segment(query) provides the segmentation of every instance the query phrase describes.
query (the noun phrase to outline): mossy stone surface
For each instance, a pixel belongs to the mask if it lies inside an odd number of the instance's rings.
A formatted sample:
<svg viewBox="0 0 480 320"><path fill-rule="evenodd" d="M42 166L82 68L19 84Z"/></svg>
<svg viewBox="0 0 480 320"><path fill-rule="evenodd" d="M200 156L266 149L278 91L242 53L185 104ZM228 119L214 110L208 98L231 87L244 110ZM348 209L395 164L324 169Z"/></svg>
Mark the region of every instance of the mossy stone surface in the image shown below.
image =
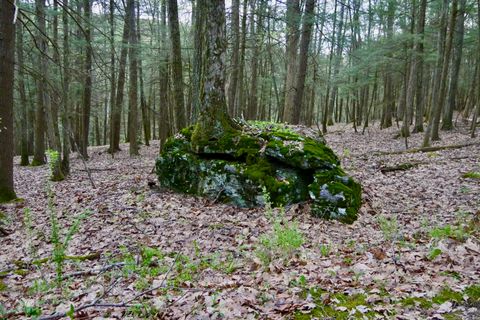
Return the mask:
<svg viewBox="0 0 480 320"><path fill-rule="evenodd" d="M312 215L328 219L336 219L348 223L354 222L361 203L361 189L358 183L346 175L340 167L338 158L322 139L303 136L281 125L257 122L245 126L242 130L226 131L223 135L209 140L194 149L191 142L192 136L195 131L194 126L182 129L177 135L167 140L156 163L156 170L161 186L180 192L203 196L242 207L254 207L264 205L263 188L269 193L273 205L282 206L303 201L312 200Z"/></svg>

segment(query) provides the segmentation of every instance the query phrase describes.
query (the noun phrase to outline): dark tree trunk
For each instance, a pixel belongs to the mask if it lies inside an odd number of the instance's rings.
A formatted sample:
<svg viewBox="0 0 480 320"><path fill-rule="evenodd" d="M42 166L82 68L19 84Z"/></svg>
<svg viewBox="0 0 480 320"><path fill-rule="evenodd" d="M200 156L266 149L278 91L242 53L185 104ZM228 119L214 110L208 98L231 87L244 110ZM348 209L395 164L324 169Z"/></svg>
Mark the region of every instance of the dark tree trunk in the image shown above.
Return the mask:
<svg viewBox="0 0 480 320"><path fill-rule="evenodd" d="M453 113L456 108L457 91L459 78L459 74L461 63L463 49L464 27L466 0L460 0L460 5L457 19L454 32L455 44L454 49L452 71L450 82L448 99L442 121L442 130L451 130L453 127L452 118L453 120Z"/></svg>
<svg viewBox="0 0 480 320"><path fill-rule="evenodd" d="M29 166L28 139L28 135L27 128L28 124L27 117L27 101L25 89L24 66L23 34L23 27L20 23L16 26L17 32L16 46L17 54L17 60L18 70L17 74L18 78L18 89L20 101L19 105L17 109L20 113L20 130L21 152L21 157L20 166Z"/></svg>
<svg viewBox="0 0 480 320"><path fill-rule="evenodd" d="M86 44L85 53L85 61L84 66L85 80L84 78L83 105L81 119L81 130L80 153L85 159L89 157L87 151L89 135L90 118L91 108L92 84L92 59L93 55L91 43L91 15L92 5L91 0L84 0L83 4L84 6L84 15L85 23L84 28L85 46Z"/></svg>
<svg viewBox="0 0 480 320"><path fill-rule="evenodd" d="M138 75L137 68L138 64L137 59L137 36L135 18L135 0L128 0L128 14L127 12L130 27L129 38L129 102L128 100L129 108L129 150L130 156L138 155L137 126L137 110L138 88Z"/></svg>
<svg viewBox="0 0 480 320"><path fill-rule="evenodd" d="M218 138L223 135L225 131L233 130L236 126L228 115L225 92L225 53L227 44L225 34L225 6L224 1L205 1L205 13L208 18L206 25L207 39L205 48L206 50L206 66L205 81L201 112L192 137L192 146L196 152L201 152L204 146L209 140Z"/></svg>
<svg viewBox="0 0 480 320"><path fill-rule="evenodd" d="M298 124L300 120L300 115L302 110L305 85L305 80L307 72L308 54L309 46L311 38L313 24L314 20L315 0L307 0L304 14L303 21L300 44L300 58L298 70L298 77L296 81L296 90L294 98L292 124Z"/></svg>
<svg viewBox="0 0 480 320"><path fill-rule="evenodd" d="M122 39L122 47L120 55L119 67L116 90L116 95L115 102L113 106L112 117L113 122L111 124L111 134L112 138L110 142L110 146L109 150L112 154L120 150L120 136L122 116L122 111L124 95L124 90L126 74L126 65L128 44L129 34L129 23L128 14L126 14L125 19L123 32ZM127 4L126 13L131 9L128 6L129 2Z"/></svg>
<svg viewBox="0 0 480 320"><path fill-rule="evenodd" d="M177 0L168 0L168 15L170 31L170 35L172 50L172 69L174 93L175 111L175 122L176 130L179 130L186 126L187 123L186 119L184 97L182 65L180 31L178 17L178 11Z"/></svg>
<svg viewBox="0 0 480 320"><path fill-rule="evenodd" d="M296 90L297 58L297 53L299 37L300 8L300 4L298 0L287 0L286 6L287 4L286 21L287 25L286 44L286 56L287 64L286 68L285 91L285 98L283 110L283 120L290 123L293 123L294 117L294 99Z"/></svg>
<svg viewBox="0 0 480 320"><path fill-rule="evenodd" d="M16 195L14 191L13 174L13 153L14 149L13 134L13 96L14 74L14 56L15 40L14 7L12 2L8 1L4 1L0 7L0 97L0 145L2 149L0 153L0 203L15 199Z"/></svg>

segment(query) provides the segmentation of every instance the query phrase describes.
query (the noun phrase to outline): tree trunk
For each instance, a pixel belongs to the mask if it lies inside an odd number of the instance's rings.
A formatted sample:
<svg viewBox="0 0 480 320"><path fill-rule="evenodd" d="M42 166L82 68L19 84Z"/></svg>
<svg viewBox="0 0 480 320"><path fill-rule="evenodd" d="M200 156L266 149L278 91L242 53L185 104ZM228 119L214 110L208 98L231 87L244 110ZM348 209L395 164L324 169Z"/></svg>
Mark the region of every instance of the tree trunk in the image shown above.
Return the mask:
<svg viewBox="0 0 480 320"><path fill-rule="evenodd" d="M120 136L122 117L122 113L124 94L124 90L126 74L126 66L128 43L130 30L129 23L128 14L125 14L125 18L122 39L122 47L120 55L119 67L116 90L116 95L115 102L113 106L112 117L113 122L111 124L111 134L112 138L110 142L110 146L109 150L112 154L116 152L121 150L119 145L120 143ZM129 12L130 8L128 6L129 2L127 2L126 12Z"/></svg>
<svg viewBox="0 0 480 320"><path fill-rule="evenodd" d="M300 9L300 5L298 0L287 0L286 5L287 5L286 20L287 25L286 44L286 56L287 64L286 69L285 90L285 95L283 117L283 121L293 123L294 121L294 101L296 89L297 69L297 53L299 37Z"/></svg>
<svg viewBox="0 0 480 320"><path fill-rule="evenodd" d="M208 18L206 25L206 67L205 82L203 94L202 107L199 120L192 135L192 146L196 152L202 152L205 144L212 139L220 138L227 131L234 130L236 126L228 115L225 92L225 58L226 44L225 29L225 6L224 1L205 1L205 13Z"/></svg>
<svg viewBox="0 0 480 320"><path fill-rule="evenodd" d="M447 27L446 24L446 19L448 8L448 1L445 0L443 4L441 22L441 33L439 37L439 56L437 63L436 71L438 73L435 79L439 81L436 85L438 92L433 91L433 97L432 101L431 114L429 121L429 124L425 133L423 143L423 147L428 147L430 144L430 140L440 140L439 133L439 126L441 113L445 103L446 87L448 73L448 69L450 61L450 55L452 44L453 32L457 11L457 6L458 0L454 0L452 4L452 10L449 24L450 28L446 42L444 41Z"/></svg>
<svg viewBox="0 0 480 320"><path fill-rule="evenodd" d="M141 43L140 10L140 4L141 3L137 2L137 14L136 18L137 34L136 42L138 43L137 48L138 72L138 76L140 84L140 102L142 117L143 130L145 142L145 146L150 146L149 142L151 138L150 118L149 115L148 108L145 96L144 85L142 59L138 59L139 56L141 56Z"/></svg>
<svg viewBox="0 0 480 320"><path fill-rule="evenodd" d="M423 128L425 103L424 104L425 98L423 92L423 65L424 57L423 59L424 43L425 16L426 14L427 0L421 0L420 11L419 9L417 28L417 37L415 51L416 84L415 115L415 123L413 132L423 132Z"/></svg>
<svg viewBox="0 0 480 320"><path fill-rule="evenodd" d="M13 133L13 96L14 74L14 56L15 40L14 7L11 1L4 1L0 7L0 97L0 144L2 147L2 152L0 152L0 203L15 199L16 195L14 191L13 174L13 152L14 148Z"/></svg>
<svg viewBox="0 0 480 320"><path fill-rule="evenodd" d="M300 115L302 110L303 104L303 100L305 85L305 80L307 72L308 54L312 31L312 27L314 22L315 0L307 0L303 20L302 30L301 32L299 64L297 77L296 82L296 91L294 96L292 122L294 124L298 124L300 121Z"/></svg>
<svg viewBox="0 0 480 320"><path fill-rule="evenodd" d="M175 122L176 130L180 130L187 125L184 98L182 64L181 47L179 23L178 18L178 11L177 0L168 0L168 15L170 31L170 35L172 50L172 70L174 94L175 110Z"/></svg>
<svg viewBox="0 0 480 320"><path fill-rule="evenodd" d="M248 105L246 109L246 119L254 120L258 118L257 94L258 72L260 44L259 34L262 22L262 18L261 13L257 19L257 25L255 28L255 20L254 18L256 10L261 10L262 4L260 3L256 9L255 6L256 1L252 1L251 14L251 19L250 32L252 52L252 62L250 71L251 75L250 86L250 92L248 100Z"/></svg>
<svg viewBox="0 0 480 320"><path fill-rule="evenodd" d="M110 97L109 101L110 107L110 122L109 147L108 151L112 154L117 151L119 151L118 139L117 141L117 145L115 145L115 139L117 126L116 125L116 115L117 111L115 97L116 90L115 53L115 0L109 0L109 9L110 39ZM118 125L118 130L120 129ZM122 51L123 53L123 46Z"/></svg>
<svg viewBox="0 0 480 320"><path fill-rule="evenodd" d="M392 72L391 70L386 70L385 81L384 106L384 112L382 118L382 128L387 128L392 126L392 115L395 105L394 88ZM396 1L388 1L387 30L387 40L391 41L393 34L393 30L394 22L396 7Z"/></svg>
<svg viewBox="0 0 480 320"><path fill-rule="evenodd" d="M464 29L465 10L466 4L466 0L460 0L460 5L456 22L454 33L455 43L453 60L452 71L450 82L448 99L442 121L442 130L451 130L453 127L452 118L453 120L453 113L456 108L457 90L458 86L459 74L461 63L463 47Z"/></svg>
<svg viewBox="0 0 480 320"><path fill-rule="evenodd" d="M88 159L88 153L87 151L89 134L91 106L92 86L92 57L93 55L91 43L91 15L92 5L91 0L84 0L83 4L84 8L84 17L85 23L84 27L85 47L85 58L84 69L85 77L84 81L83 102L81 121L81 131L80 152L84 159Z"/></svg>
<svg viewBox="0 0 480 320"><path fill-rule="evenodd" d="M16 41L17 59L18 70L17 74L18 78L18 89L20 100L19 104L18 109L20 113L20 130L21 152L21 157L20 166L28 166L29 164L28 144L27 121L27 101L25 89L24 68L24 61L23 38L23 27L21 23L16 26L17 31L16 33L17 37Z"/></svg>
<svg viewBox="0 0 480 320"><path fill-rule="evenodd" d="M129 108L129 152L130 156L138 155L137 125L138 119L137 115L138 85L138 73L137 66L138 68L137 53L137 37L135 13L135 0L128 0L128 17L130 29L129 36L129 95L129 102L128 100Z"/></svg>
<svg viewBox="0 0 480 320"><path fill-rule="evenodd" d="M239 20L240 0L232 0L232 20L231 24L233 41L232 56L231 68L230 83L228 93L228 99L229 113L231 116L235 116L235 102L238 84L239 64L240 39Z"/></svg>
<svg viewBox="0 0 480 320"><path fill-rule="evenodd" d="M246 37L247 29L247 5L248 1L244 1L243 4L242 20L241 25L241 34L240 57L240 62L238 80L238 97L236 102L235 115L233 116L239 116L241 111L245 108L245 85L244 83L245 65Z"/></svg>

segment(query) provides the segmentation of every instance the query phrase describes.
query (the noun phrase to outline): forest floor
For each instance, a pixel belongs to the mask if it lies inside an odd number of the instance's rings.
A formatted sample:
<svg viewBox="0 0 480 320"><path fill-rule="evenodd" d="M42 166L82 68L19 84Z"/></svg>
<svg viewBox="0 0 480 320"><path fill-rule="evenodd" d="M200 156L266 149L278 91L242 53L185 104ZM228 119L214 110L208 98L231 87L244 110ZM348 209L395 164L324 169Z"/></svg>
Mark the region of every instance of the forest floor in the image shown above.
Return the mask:
<svg viewBox="0 0 480 320"><path fill-rule="evenodd" d="M2 230L11 232L0 236L0 318L37 318L54 319L48 315L69 316L79 319L105 318L228 319L390 318L405 319L480 319L480 138L470 139L464 127L440 134L443 139L434 145L450 145L474 142L478 144L458 149L384 155L375 152L404 150L404 139L393 139L398 129L379 130L376 126L366 130L365 134L354 133L350 126L335 125L325 137L341 159L346 172L357 179L363 187L363 204L357 221L351 225L317 219L308 215L308 204L294 205L284 209L242 209L164 190L152 185L157 179L152 171L158 151L158 142L140 148L141 157L128 157L128 144L112 159L103 146L90 148L88 165L95 185L93 189L81 160L75 155L72 159L72 174L63 182L48 182L49 170L47 165L39 167L15 167L16 194L24 200L0 206L3 217ZM410 169L382 173L382 169L404 163L413 164ZM409 147L419 147L424 134L415 134L409 138ZM296 246L288 245L300 236Z"/></svg>

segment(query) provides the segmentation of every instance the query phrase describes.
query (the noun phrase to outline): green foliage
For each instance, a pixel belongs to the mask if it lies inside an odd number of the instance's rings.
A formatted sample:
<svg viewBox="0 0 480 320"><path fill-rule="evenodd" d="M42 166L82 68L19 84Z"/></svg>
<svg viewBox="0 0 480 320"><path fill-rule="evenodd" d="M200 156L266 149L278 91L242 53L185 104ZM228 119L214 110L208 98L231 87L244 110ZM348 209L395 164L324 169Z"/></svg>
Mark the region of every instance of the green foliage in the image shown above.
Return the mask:
<svg viewBox="0 0 480 320"><path fill-rule="evenodd" d="M389 241L396 240L399 234L399 227L398 222L396 217L388 218L382 215L377 218L377 221L385 239L385 240Z"/></svg>
<svg viewBox="0 0 480 320"><path fill-rule="evenodd" d="M436 247L432 247L429 251L427 255L427 259L432 261L435 260L438 256L442 254L442 250L441 249Z"/></svg>
<svg viewBox="0 0 480 320"><path fill-rule="evenodd" d="M294 254L304 243L304 238L298 227L296 222L290 222L284 218L281 213L280 217L275 219L273 226L273 231L260 237L256 251L256 255L264 265L268 265L274 259L281 259L285 262L291 258Z"/></svg>
<svg viewBox="0 0 480 320"><path fill-rule="evenodd" d="M480 179L480 172L475 171L472 171L465 173L461 176L464 178L476 179Z"/></svg>
<svg viewBox="0 0 480 320"><path fill-rule="evenodd" d="M468 233L463 227L459 226L446 225L442 227L437 227L433 228L430 232L430 236L435 239L437 240L441 239L450 238L460 241L464 241L468 238L469 234Z"/></svg>
<svg viewBox="0 0 480 320"><path fill-rule="evenodd" d="M330 255L331 251L331 245L329 244L321 244L320 247L320 252L322 256L322 257L326 257Z"/></svg>

